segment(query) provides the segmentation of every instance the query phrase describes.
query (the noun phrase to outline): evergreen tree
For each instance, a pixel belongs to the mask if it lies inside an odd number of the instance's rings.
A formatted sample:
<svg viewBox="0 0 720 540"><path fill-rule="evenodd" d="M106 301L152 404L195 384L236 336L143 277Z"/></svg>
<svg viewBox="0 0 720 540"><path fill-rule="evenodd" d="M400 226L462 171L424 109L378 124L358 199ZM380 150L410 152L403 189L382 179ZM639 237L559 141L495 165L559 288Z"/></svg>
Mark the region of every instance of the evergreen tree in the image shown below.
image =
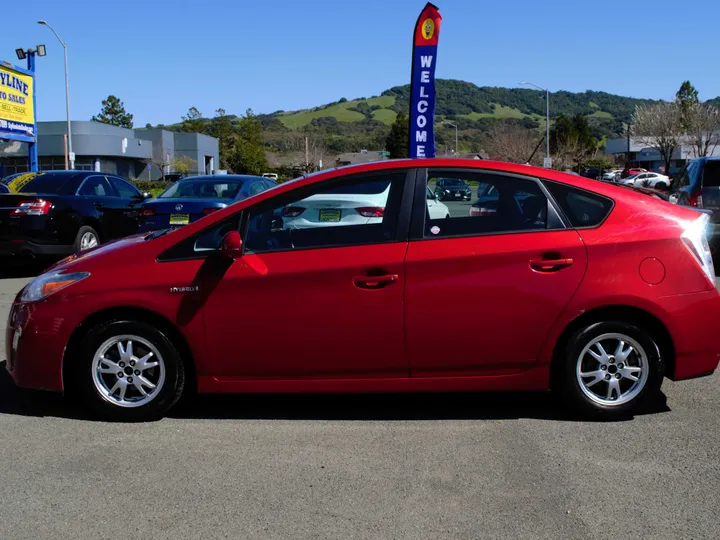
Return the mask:
<svg viewBox="0 0 720 540"><path fill-rule="evenodd" d="M690 81L684 81L676 94L676 100L680 110L680 115L682 128L686 131L690 131L692 122L690 117L692 112L693 107L699 103L699 99L698 92L691 83Z"/></svg>
<svg viewBox="0 0 720 540"><path fill-rule="evenodd" d="M102 108L99 114L91 118L92 121L133 129L133 115L126 112L123 102L114 95L110 95L108 98L102 101Z"/></svg>
<svg viewBox="0 0 720 540"><path fill-rule="evenodd" d="M390 159L407 158L409 155L409 121L407 116L403 113L399 113L396 118L395 122L392 124L390 132L385 143L385 148L390 154Z"/></svg>
<svg viewBox="0 0 720 540"><path fill-rule="evenodd" d="M205 133L205 122L203 121L202 114L197 108L193 106L188 111L186 115L182 117L182 131L192 133Z"/></svg>
<svg viewBox="0 0 720 540"><path fill-rule="evenodd" d="M264 149L263 132L262 124L255 117L252 110L248 109L245 116L241 119L238 125L238 132L239 136L236 141L232 152L228 161L233 172L241 174L250 174L259 175L266 171L268 165Z"/></svg>
<svg viewBox="0 0 720 540"><path fill-rule="evenodd" d="M216 115L211 121L208 132L209 135L219 140L219 148L221 168L230 169L229 163L231 154L235 146L235 133L230 118L224 109L220 108L216 110Z"/></svg>

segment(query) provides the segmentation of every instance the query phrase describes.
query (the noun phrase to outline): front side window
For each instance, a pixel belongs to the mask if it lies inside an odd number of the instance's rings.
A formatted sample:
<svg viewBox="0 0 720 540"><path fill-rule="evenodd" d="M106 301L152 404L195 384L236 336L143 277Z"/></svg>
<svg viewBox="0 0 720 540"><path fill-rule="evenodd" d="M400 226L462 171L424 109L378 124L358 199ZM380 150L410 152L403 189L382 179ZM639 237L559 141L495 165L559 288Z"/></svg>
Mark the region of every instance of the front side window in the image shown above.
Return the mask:
<svg viewBox="0 0 720 540"><path fill-rule="evenodd" d="M461 197L443 202L448 211L428 212L425 222L424 238L434 238L543 230L548 228L548 201L538 184L533 180L488 173L457 173L452 185L462 186L472 192L472 199L465 200ZM437 191L439 186L443 187L448 185L447 173L434 173L431 169L428 174L428 187Z"/></svg>
<svg viewBox="0 0 720 540"><path fill-rule="evenodd" d="M119 194L121 198L131 198L135 197L139 195L139 191L131 185L123 180L119 178L110 176L108 179Z"/></svg>
<svg viewBox="0 0 720 540"><path fill-rule="evenodd" d="M324 182L305 190L302 196L288 194L264 202L250 210L244 246L247 252L258 253L298 249L348 246L390 242L394 238L405 172L363 175L339 181Z"/></svg>
<svg viewBox="0 0 720 540"><path fill-rule="evenodd" d="M80 189L80 195L84 196L99 197L107 197L115 195L110 185L104 176L89 176L83 183Z"/></svg>

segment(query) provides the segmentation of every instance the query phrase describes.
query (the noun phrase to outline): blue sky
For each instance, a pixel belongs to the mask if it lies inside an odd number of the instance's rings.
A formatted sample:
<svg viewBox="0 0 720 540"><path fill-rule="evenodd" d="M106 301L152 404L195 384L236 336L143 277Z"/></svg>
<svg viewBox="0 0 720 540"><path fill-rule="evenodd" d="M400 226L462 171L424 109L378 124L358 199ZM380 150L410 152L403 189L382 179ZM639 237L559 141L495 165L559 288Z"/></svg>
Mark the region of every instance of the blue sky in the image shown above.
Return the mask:
<svg viewBox="0 0 720 540"><path fill-rule="evenodd" d="M111 93L120 97L139 125L176 122L193 105L210 117L219 106L237 115L252 107L257 113L311 107L340 99L375 95L392 86L409 82L412 27L424 0L368 0L361 2L334 1L240 0L126 0L120 2L32 0L5 12L0 40L0 58L17 64L14 49L45 43L49 54L37 62L37 103L39 120L60 120L65 118L62 49L48 28L36 24L37 19L46 19L68 43L72 118L86 120L99 111L101 100ZM702 0L686 4L671 1L607 0L603 2L518 0L486 2L479 0L437 0L443 19L436 76L466 80L480 85L513 87L522 79L556 90L599 90L630 96L670 99L685 78L691 80L704 100L720 95L720 75L717 60L720 1Z"/></svg>

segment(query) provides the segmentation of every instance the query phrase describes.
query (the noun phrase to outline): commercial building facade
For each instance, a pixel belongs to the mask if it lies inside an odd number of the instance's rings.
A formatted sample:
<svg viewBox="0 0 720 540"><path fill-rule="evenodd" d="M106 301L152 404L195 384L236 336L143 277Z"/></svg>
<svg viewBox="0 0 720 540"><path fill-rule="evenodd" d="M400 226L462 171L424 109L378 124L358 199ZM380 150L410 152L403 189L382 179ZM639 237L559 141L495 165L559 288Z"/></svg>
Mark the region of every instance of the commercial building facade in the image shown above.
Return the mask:
<svg viewBox="0 0 720 540"><path fill-rule="evenodd" d="M219 168L219 145L217 139L199 133L180 133L159 129L130 129L89 121L73 121L72 126L73 150L75 154L75 168L79 170L93 170L122 176L130 179L155 180L174 172L172 165L173 161L183 156L189 157L196 165L190 174L211 174ZM39 170L62 170L66 168L65 153L66 122L38 122ZM28 170L27 146L20 143L0 140L0 177Z"/></svg>
<svg viewBox="0 0 720 540"><path fill-rule="evenodd" d="M607 140L606 145L606 151L611 154L624 157L629 165L635 167L641 167L654 172L672 175L678 172L690 159L697 158L694 147L684 137L673 153L669 172L664 170L665 163L660 153L647 145L647 141L640 140L635 138L622 138ZM720 144L711 149L710 156L720 156Z"/></svg>

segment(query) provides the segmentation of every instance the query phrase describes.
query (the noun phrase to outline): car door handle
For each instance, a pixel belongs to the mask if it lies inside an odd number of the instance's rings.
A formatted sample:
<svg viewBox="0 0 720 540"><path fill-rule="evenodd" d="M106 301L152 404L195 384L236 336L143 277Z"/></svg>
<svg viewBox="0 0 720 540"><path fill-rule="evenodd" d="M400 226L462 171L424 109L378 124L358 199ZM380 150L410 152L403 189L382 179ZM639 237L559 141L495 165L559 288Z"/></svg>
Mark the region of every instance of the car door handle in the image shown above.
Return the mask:
<svg viewBox="0 0 720 540"><path fill-rule="evenodd" d="M553 272L571 266L574 262L572 258L562 258L558 259L535 259L530 261L530 267L534 270L540 272Z"/></svg>
<svg viewBox="0 0 720 540"><path fill-rule="evenodd" d="M400 278L397 274L387 274L389 275L371 276L358 276L353 278L354 285L362 289L379 289L394 283Z"/></svg>

